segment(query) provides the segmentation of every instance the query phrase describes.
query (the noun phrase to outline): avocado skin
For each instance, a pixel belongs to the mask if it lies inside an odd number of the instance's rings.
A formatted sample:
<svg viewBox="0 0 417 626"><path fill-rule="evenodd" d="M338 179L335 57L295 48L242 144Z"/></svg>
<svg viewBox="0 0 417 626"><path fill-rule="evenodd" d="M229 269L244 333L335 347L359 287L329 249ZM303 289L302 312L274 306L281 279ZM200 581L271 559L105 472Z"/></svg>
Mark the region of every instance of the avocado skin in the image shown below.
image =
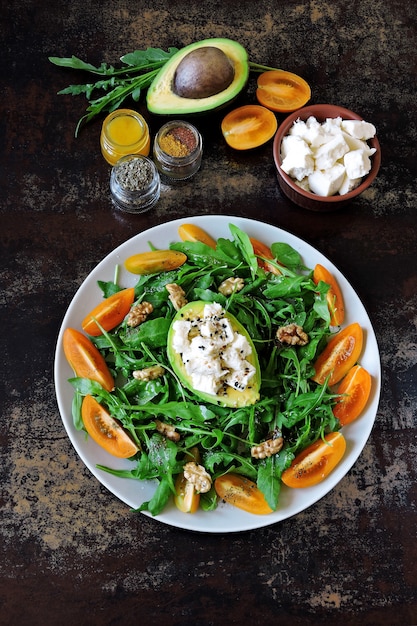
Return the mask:
<svg viewBox="0 0 417 626"><path fill-rule="evenodd" d="M168 116L173 115L192 115L216 110L225 106L234 100L246 86L249 75L249 64L247 52L238 42L224 38L212 38L193 43L179 50L161 69L149 87L146 100L149 113ZM173 87L176 68L186 55L202 47L211 47L218 48L224 52L234 66L234 78L228 87L216 94L201 98L186 98L176 94Z"/></svg>
<svg viewBox="0 0 417 626"><path fill-rule="evenodd" d="M259 392L261 381L261 376L257 353L252 341L247 331L241 324L232 314L225 312L226 317L228 318L234 331L244 335L247 339L252 349L252 353L245 358L256 368L256 372L251 382L250 387L242 391L238 391L229 387L226 395L212 395L196 390L192 386L191 380L186 372L182 360L181 355L174 351L172 347L174 334L173 325L175 321L201 318L203 315L204 307L208 302L200 301L195 301L189 303L179 310L173 319L168 333L167 344L167 356L172 368L182 384L199 398L208 403L235 408L253 405L258 401L260 396Z"/></svg>

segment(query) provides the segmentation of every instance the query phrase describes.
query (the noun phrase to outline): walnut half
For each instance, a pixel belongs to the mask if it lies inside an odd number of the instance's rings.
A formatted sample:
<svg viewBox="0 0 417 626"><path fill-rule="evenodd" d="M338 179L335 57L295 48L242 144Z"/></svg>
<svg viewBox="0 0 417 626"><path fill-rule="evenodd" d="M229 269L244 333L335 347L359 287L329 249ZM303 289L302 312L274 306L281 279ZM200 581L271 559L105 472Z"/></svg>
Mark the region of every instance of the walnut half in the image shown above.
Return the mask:
<svg viewBox="0 0 417 626"><path fill-rule="evenodd" d="M278 328L276 332L276 341L278 344L293 345L300 345L302 346L306 345L309 341L308 335L304 332L302 327L294 323L292 323L285 326Z"/></svg>
<svg viewBox="0 0 417 626"><path fill-rule="evenodd" d="M254 458L262 459L270 457L278 453L281 449L283 445L283 440L282 436L269 439L251 448L251 456Z"/></svg>
<svg viewBox="0 0 417 626"><path fill-rule="evenodd" d="M170 283L165 286L169 294L169 299L172 303L174 307L177 311L187 304L187 300L185 296L185 293L181 286L180 286L175 283Z"/></svg>
<svg viewBox="0 0 417 626"><path fill-rule="evenodd" d="M185 464L183 469L185 478L189 482L194 485L196 491L200 493L206 493L211 489L212 481L210 474L206 471L204 467L192 461Z"/></svg>
<svg viewBox="0 0 417 626"><path fill-rule="evenodd" d="M218 288L219 293L226 296L230 295L234 292L240 291L244 286L244 280L239 277L229 277L222 282Z"/></svg>
<svg viewBox="0 0 417 626"><path fill-rule="evenodd" d="M127 325L131 327L136 327L146 320L148 315L153 312L153 306L150 302L143 301L132 308L129 313L127 319Z"/></svg>
<svg viewBox="0 0 417 626"><path fill-rule="evenodd" d="M155 365L141 370L136 370L132 373L134 378L138 380L147 381L153 380L160 377L165 373L165 369L159 365Z"/></svg>
<svg viewBox="0 0 417 626"><path fill-rule="evenodd" d="M176 442L180 441L180 434L176 431L174 426L170 424L164 423L157 419L155 419L156 430L165 437L170 440Z"/></svg>

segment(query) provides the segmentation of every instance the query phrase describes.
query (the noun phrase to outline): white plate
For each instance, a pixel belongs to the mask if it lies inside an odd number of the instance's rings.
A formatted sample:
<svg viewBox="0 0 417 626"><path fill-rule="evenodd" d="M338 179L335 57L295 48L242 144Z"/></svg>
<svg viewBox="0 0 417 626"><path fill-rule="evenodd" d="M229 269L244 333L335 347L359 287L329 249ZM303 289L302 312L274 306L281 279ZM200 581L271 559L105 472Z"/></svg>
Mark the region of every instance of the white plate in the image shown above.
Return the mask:
<svg viewBox="0 0 417 626"><path fill-rule="evenodd" d="M64 318L58 338L55 361L55 382L58 405L66 431L79 456L99 482L130 507L137 508L144 501L149 500L155 489L154 482L118 478L96 468L100 464L115 468L133 468L132 462L111 456L73 426L71 407L74 390L67 380L74 375L64 356L62 348L62 335L65 328L70 327L81 329L81 321L103 296L97 285L97 280L110 281L114 279L115 265L120 264L119 284L125 287L135 286L137 277L127 272L123 266L124 259L136 253L149 250L148 241L158 248L166 248L171 242L179 241L178 226L185 222L192 222L203 228L215 238L221 237L232 238L228 224L233 223L251 236L269 245L275 242L284 242L289 244L301 254L305 265L312 268L318 263L325 264L337 279L344 295L346 312L345 325L358 321L364 330L365 346L359 361L372 375L372 395L363 414L354 422L343 429L347 444L347 452L339 465L323 482L313 487L302 489L290 489L283 486L277 512L264 516L253 515L221 502L215 511L184 514L177 510L174 504L170 504L156 519L172 526L195 531L214 533L224 533L250 530L270 525L288 518L308 508L329 492L341 480L354 464L366 444L374 423L379 402L381 373L378 346L370 320L357 294L346 279L329 260L307 243L279 228L260 222L244 218L212 215L176 220L157 226L139 234L122 244L101 261L85 280L75 295Z"/></svg>

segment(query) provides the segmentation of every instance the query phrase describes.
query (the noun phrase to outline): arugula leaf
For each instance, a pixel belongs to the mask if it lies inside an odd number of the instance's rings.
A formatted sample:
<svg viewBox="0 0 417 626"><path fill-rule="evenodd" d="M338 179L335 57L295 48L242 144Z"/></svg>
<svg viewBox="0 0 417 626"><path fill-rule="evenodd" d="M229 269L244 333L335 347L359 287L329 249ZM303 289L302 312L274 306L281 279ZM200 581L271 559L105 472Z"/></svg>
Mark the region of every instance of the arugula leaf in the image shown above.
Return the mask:
<svg viewBox="0 0 417 626"><path fill-rule="evenodd" d="M243 231L234 225L229 223L229 228L236 243L249 267L252 279L253 280L257 274L258 268L258 264L256 255L254 253L252 244L251 244L249 236Z"/></svg>
<svg viewBox="0 0 417 626"><path fill-rule="evenodd" d="M120 58L121 62L132 67L138 68L141 67L145 67L151 62L165 62L173 56L178 50L176 47L170 47L167 52L159 48L149 48L146 50L136 50L133 52L125 54Z"/></svg>
<svg viewBox="0 0 417 626"><path fill-rule="evenodd" d="M281 477L282 471L280 467L277 467L277 455L268 458L258 465L257 478L257 485L264 495L267 502L271 509L275 510L277 506L281 487Z"/></svg>
<svg viewBox="0 0 417 626"><path fill-rule="evenodd" d="M55 65L61 67L84 71L94 75L109 76L110 78L87 83L83 85L72 85L58 92L58 94L80 95L85 94L89 104L84 115L78 121L74 136L78 136L81 127L102 112L111 112L119 108L126 98L132 97L134 101L138 102L143 91L147 89L162 67L179 49L171 47L166 52L158 48L149 48L143 51L137 50L121 57L121 61L124 65L120 69L104 63L97 67L74 56L61 58L54 56L49 56L49 61ZM97 91L106 91L105 95L93 99L93 94Z"/></svg>

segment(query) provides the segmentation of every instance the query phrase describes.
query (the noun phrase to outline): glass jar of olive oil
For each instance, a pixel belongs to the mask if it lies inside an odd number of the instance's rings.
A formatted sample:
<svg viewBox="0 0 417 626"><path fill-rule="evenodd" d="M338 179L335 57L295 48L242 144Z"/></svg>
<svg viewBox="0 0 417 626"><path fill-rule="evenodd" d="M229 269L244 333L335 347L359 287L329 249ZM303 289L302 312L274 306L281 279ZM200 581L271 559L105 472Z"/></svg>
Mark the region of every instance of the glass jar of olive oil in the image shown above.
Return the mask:
<svg viewBox="0 0 417 626"><path fill-rule="evenodd" d="M100 144L102 153L105 159L110 165L114 165L121 157L131 154L141 154L148 157L150 149L150 135L148 125L143 116L133 110L127 109L119 109L109 114L103 122L100 139Z"/></svg>

